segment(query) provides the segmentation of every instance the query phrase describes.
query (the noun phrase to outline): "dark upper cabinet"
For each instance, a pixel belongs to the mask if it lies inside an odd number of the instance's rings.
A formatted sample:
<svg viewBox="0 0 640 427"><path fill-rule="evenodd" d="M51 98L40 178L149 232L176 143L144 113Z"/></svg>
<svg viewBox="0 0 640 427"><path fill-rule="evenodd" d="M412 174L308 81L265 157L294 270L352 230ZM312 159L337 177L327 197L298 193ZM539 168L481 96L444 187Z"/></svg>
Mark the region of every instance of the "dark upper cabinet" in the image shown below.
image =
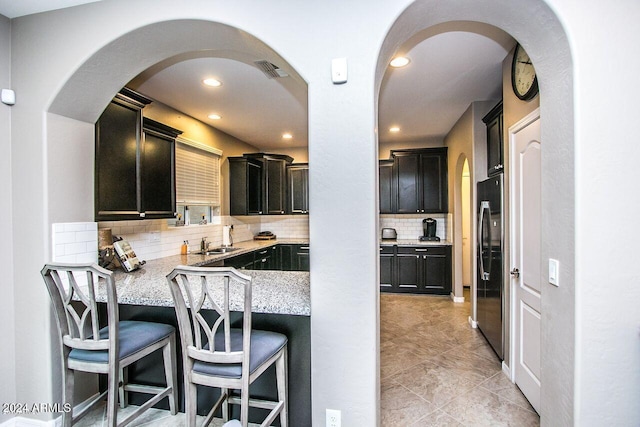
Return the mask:
<svg viewBox="0 0 640 427"><path fill-rule="evenodd" d="M258 215L263 213L263 179L262 162L242 157L228 157L229 164L230 212L231 215Z"/></svg>
<svg viewBox="0 0 640 427"><path fill-rule="evenodd" d="M286 166L292 162L281 158L277 158L270 156L263 157L265 175L264 186L264 195L266 203L266 214L271 215L280 215L286 213Z"/></svg>
<svg viewBox="0 0 640 427"><path fill-rule="evenodd" d="M488 175L491 176L497 174L502 173L504 168L503 157L503 105L501 100L483 119L483 121L486 125L487 137L487 157Z"/></svg>
<svg viewBox="0 0 640 427"><path fill-rule="evenodd" d="M169 218L174 217L176 210L175 173L175 139L181 132L157 122L143 118L143 136L140 155L142 167L142 177L140 185L141 199L141 205L146 218Z"/></svg>
<svg viewBox="0 0 640 427"><path fill-rule="evenodd" d="M288 156L257 153L255 154L246 154L241 157L229 157L229 164L230 176L229 180L230 194L230 215L281 215L286 213L287 192L286 179L286 167L294 160Z"/></svg>
<svg viewBox="0 0 640 427"><path fill-rule="evenodd" d="M381 160L379 163L379 191L380 213L384 214L393 213L395 212L393 193L393 160Z"/></svg>
<svg viewBox="0 0 640 427"><path fill-rule="evenodd" d="M309 210L308 203L308 175L309 169L307 164L293 164L288 166L287 167L287 200L288 198L287 209L288 213L293 214L308 214Z"/></svg>
<svg viewBox="0 0 640 427"><path fill-rule="evenodd" d="M391 179L389 176L388 163L380 163L380 213L448 213L448 184L447 161L447 147L439 148L408 150L398 150L392 151L392 168ZM388 183L389 178L391 182L390 190Z"/></svg>
<svg viewBox="0 0 640 427"><path fill-rule="evenodd" d="M124 88L107 107L95 125L95 220L126 220L152 218L167 218L175 216L175 138L182 132L150 120L142 118L142 108L152 101L137 93Z"/></svg>

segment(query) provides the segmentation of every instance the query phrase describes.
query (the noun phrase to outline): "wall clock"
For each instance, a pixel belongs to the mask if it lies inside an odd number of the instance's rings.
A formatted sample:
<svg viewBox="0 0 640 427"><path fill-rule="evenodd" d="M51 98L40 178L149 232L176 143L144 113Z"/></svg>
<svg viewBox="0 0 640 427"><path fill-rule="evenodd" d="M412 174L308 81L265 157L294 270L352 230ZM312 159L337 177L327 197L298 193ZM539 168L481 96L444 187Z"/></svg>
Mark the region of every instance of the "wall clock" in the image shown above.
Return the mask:
<svg viewBox="0 0 640 427"><path fill-rule="evenodd" d="M538 93L538 83L535 69L528 54L519 43L516 47L513 58L511 74L512 87L517 97L522 100L529 100L535 97Z"/></svg>

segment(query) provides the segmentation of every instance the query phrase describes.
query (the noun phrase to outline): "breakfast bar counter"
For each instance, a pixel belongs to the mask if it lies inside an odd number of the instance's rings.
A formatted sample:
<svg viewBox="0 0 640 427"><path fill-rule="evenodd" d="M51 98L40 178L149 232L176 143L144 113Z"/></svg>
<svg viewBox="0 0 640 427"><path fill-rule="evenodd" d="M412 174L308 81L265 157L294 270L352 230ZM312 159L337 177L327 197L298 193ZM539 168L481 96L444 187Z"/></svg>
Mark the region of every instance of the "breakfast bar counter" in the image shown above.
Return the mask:
<svg viewBox="0 0 640 427"><path fill-rule="evenodd" d="M178 255L147 261L139 270L129 273L119 270L114 273L119 304L165 307L173 307L173 301L166 277L177 265L189 265L196 266L213 262L218 260L219 256L191 255ZM240 270L244 274L252 277L252 313L282 314L310 316L310 300L309 273L296 271L248 270ZM233 310L241 311L243 307L239 306ZM101 302L105 302L104 295Z"/></svg>
<svg viewBox="0 0 640 427"><path fill-rule="evenodd" d="M311 426L310 301L309 273L299 271L251 270L241 269L242 273L252 278L252 328L282 333L288 337L289 426ZM178 327L170 289L166 276L178 265L200 266L222 264L217 261L283 242L277 242L241 242L234 246L235 250L229 253L206 255L194 254L170 256L148 261L138 270L128 273L119 269L114 272L121 320L143 320L169 324ZM129 376L132 381L155 383L163 380L162 357L159 353L150 355L143 363L139 362L129 367ZM276 398L275 372L260 376L251 387L252 395L268 398ZM205 415L219 396L219 390L204 388L198 392L198 412ZM242 306L232 307L232 321L237 328L241 325ZM264 416L260 409L251 408L249 417L251 422L259 422ZM146 398L133 392L130 403L142 404ZM184 410L182 385L179 386L180 410ZM178 377L182 383L182 363L177 363ZM104 302L105 298L99 290L98 301ZM155 407L164 408L166 402L161 402ZM101 304L104 310L106 315L106 304ZM181 358L179 348L177 357Z"/></svg>

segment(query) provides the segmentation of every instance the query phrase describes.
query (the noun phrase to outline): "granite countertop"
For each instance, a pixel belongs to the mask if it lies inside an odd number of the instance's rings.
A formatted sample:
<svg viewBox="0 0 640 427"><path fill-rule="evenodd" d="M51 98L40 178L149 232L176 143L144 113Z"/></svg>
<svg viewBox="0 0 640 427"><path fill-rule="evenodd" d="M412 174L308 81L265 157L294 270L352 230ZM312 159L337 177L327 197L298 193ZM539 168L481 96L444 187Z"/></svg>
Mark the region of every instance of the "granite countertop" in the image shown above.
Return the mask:
<svg viewBox="0 0 640 427"><path fill-rule="evenodd" d="M395 245L408 246L451 246L452 242L447 240L435 241L421 241L418 239L380 239L380 246L391 246Z"/></svg>
<svg viewBox="0 0 640 427"><path fill-rule="evenodd" d="M114 272L119 303L123 304L168 307L173 307L173 301L166 277L178 265L198 266L278 244L307 244L309 240L291 239L277 239L279 240L239 242L233 246L239 249L225 254L208 255L192 254L171 256L147 261L139 270L129 273L119 269ZM244 274L252 277L252 312L259 313L265 313L310 316L310 297L309 272L288 271L240 270ZM233 308L239 311L243 310L241 305ZM103 294L102 299L98 296L98 301L105 302Z"/></svg>

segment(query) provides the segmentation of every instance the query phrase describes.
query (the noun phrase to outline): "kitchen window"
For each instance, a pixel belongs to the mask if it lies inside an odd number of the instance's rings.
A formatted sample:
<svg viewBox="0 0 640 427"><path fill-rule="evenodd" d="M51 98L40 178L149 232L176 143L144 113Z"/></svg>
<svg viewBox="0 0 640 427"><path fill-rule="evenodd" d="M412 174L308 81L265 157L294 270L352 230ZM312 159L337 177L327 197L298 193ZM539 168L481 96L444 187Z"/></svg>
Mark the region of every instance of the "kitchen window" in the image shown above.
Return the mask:
<svg viewBox="0 0 640 427"><path fill-rule="evenodd" d="M222 151L198 142L181 137L177 137L176 142L176 198L177 210L185 222L189 224L200 224L204 219L208 223L220 223L220 162Z"/></svg>

